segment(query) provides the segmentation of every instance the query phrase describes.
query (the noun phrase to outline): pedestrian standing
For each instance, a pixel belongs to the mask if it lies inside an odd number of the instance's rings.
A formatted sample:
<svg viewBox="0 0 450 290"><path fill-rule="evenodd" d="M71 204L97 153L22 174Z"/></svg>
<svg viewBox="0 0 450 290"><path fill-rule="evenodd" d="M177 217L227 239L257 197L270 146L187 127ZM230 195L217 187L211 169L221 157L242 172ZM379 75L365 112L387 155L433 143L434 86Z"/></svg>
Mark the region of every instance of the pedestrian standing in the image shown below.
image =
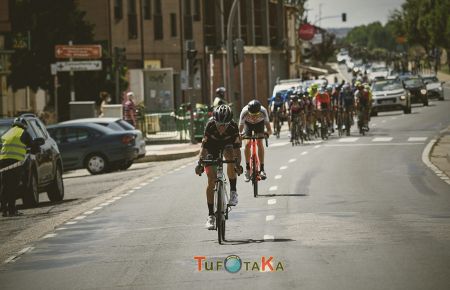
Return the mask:
<svg viewBox="0 0 450 290"><path fill-rule="evenodd" d="M0 153L0 165L2 177L2 185L1 208L3 217L10 216L20 215L15 206L16 196L20 189L19 184L24 175L24 168L23 164L26 156L27 148L31 147L31 137L27 131L28 124L24 118L20 117L15 119L11 127L1 138L2 147Z"/></svg>
<svg viewBox="0 0 450 290"><path fill-rule="evenodd" d="M100 102L98 112L98 117L104 117L104 107L109 103L111 99L108 93L103 91L103 92L100 93Z"/></svg>
<svg viewBox="0 0 450 290"><path fill-rule="evenodd" d="M124 100L122 104L123 108L123 119L130 124L135 127L136 127L136 106L134 102L134 94L133 92L129 92L124 95Z"/></svg>

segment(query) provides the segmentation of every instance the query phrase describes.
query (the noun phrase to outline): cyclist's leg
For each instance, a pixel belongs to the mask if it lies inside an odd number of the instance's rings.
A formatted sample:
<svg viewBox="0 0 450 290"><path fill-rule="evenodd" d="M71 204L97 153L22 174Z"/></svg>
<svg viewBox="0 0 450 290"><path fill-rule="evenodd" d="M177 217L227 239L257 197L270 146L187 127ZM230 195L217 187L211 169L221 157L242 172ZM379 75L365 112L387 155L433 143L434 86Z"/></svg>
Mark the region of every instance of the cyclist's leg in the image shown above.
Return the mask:
<svg viewBox="0 0 450 290"><path fill-rule="evenodd" d="M230 194L229 205L234 206L236 206L238 202L237 189L236 187L237 183L237 175L235 169L235 164L233 164L229 163L228 165L227 163L227 173L230 185ZM227 146L224 150L224 158L229 161L234 160L235 154L233 147Z"/></svg>

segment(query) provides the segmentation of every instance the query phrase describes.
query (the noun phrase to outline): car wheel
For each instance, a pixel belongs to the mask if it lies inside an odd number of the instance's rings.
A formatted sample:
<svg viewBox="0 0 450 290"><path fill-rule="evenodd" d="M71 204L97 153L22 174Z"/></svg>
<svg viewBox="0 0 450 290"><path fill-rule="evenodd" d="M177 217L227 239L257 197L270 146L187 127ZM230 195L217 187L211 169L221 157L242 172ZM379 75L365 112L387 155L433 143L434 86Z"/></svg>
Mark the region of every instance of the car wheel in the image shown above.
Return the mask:
<svg viewBox="0 0 450 290"><path fill-rule="evenodd" d="M39 202L39 197L38 184L36 171L32 170L31 176L25 191L23 198L23 202L26 207L34 207L38 206Z"/></svg>
<svg viewBox="0 0 450 290"><path fill-rule="evenodd" d="M90 154L86 159L86 168L92 175L101 174L107 171L108 169L108 163L106 159L103 155L99 154Z"/></svg>
<svg viewBox="0 0 450 290"><path fill-rule="evenodd" d="M129 161L125 161L119 165L119 170L128 170L126 169L130 168L133 163L133 161L131 160Z"/></svg>
<svg viewBox="0 0 450 290"><path fill-rule="evenodd" d="M55 179L49 187L47 193L49 200L53 202L62 201L64 198L64 187L62 175L62 171L60 167L61 166L57 166L55 175Z"/></svg>

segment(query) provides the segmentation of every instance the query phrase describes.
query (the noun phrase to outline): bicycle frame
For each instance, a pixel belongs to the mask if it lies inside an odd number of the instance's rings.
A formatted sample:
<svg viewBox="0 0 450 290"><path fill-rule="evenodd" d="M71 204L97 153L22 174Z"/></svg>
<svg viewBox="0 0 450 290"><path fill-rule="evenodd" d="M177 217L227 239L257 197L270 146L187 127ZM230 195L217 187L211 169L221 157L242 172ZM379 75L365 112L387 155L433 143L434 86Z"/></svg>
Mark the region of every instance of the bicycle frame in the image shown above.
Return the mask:
<svg viewBox="0 0 450 290"><path fill-rule="evenodd" d="M267 146L267 138L263 137L262 137L250 136L252 137L247 137L243 139L248 139L250 144L251 149L250 164L250 168L252 184L254 189L254 197L257 197L258 193L258 183L261 179L260 175L259 174L260 165L258 156L257 151L257 139L265 139L266 141L266 148Z"/></svg>

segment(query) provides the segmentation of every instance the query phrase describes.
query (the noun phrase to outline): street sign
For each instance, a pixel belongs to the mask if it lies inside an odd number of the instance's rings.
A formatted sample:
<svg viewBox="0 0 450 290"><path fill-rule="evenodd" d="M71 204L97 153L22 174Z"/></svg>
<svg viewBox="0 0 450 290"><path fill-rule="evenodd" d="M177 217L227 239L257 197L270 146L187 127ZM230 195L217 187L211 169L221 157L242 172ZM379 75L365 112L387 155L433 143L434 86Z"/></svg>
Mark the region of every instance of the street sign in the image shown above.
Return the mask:
<svg viewBox="0 0 450 290"><path fill-rule="evenodd" d="M56 62L56 67L57 71L61 72L76 71L92 71L101 70L102 68L102 62L100 61L75 61L69 62L71 61L67 62Z"/></svg>
<svg viewBox="0 0 450 290"><path fill-rule="evenodd" d="M312 25L307 23L301 25L298 31L298 37L303 40L307 41L311 40L314 36L316 31L315 32L315 27Z"/></svg>
<svg viewBox="0 0 450 290"><path fill-rule="evenodd" d="M93 59L98 59L102 57L102 49L101 45L55 45L55 58L69 58L84 59L88 58Z"/></svg>

